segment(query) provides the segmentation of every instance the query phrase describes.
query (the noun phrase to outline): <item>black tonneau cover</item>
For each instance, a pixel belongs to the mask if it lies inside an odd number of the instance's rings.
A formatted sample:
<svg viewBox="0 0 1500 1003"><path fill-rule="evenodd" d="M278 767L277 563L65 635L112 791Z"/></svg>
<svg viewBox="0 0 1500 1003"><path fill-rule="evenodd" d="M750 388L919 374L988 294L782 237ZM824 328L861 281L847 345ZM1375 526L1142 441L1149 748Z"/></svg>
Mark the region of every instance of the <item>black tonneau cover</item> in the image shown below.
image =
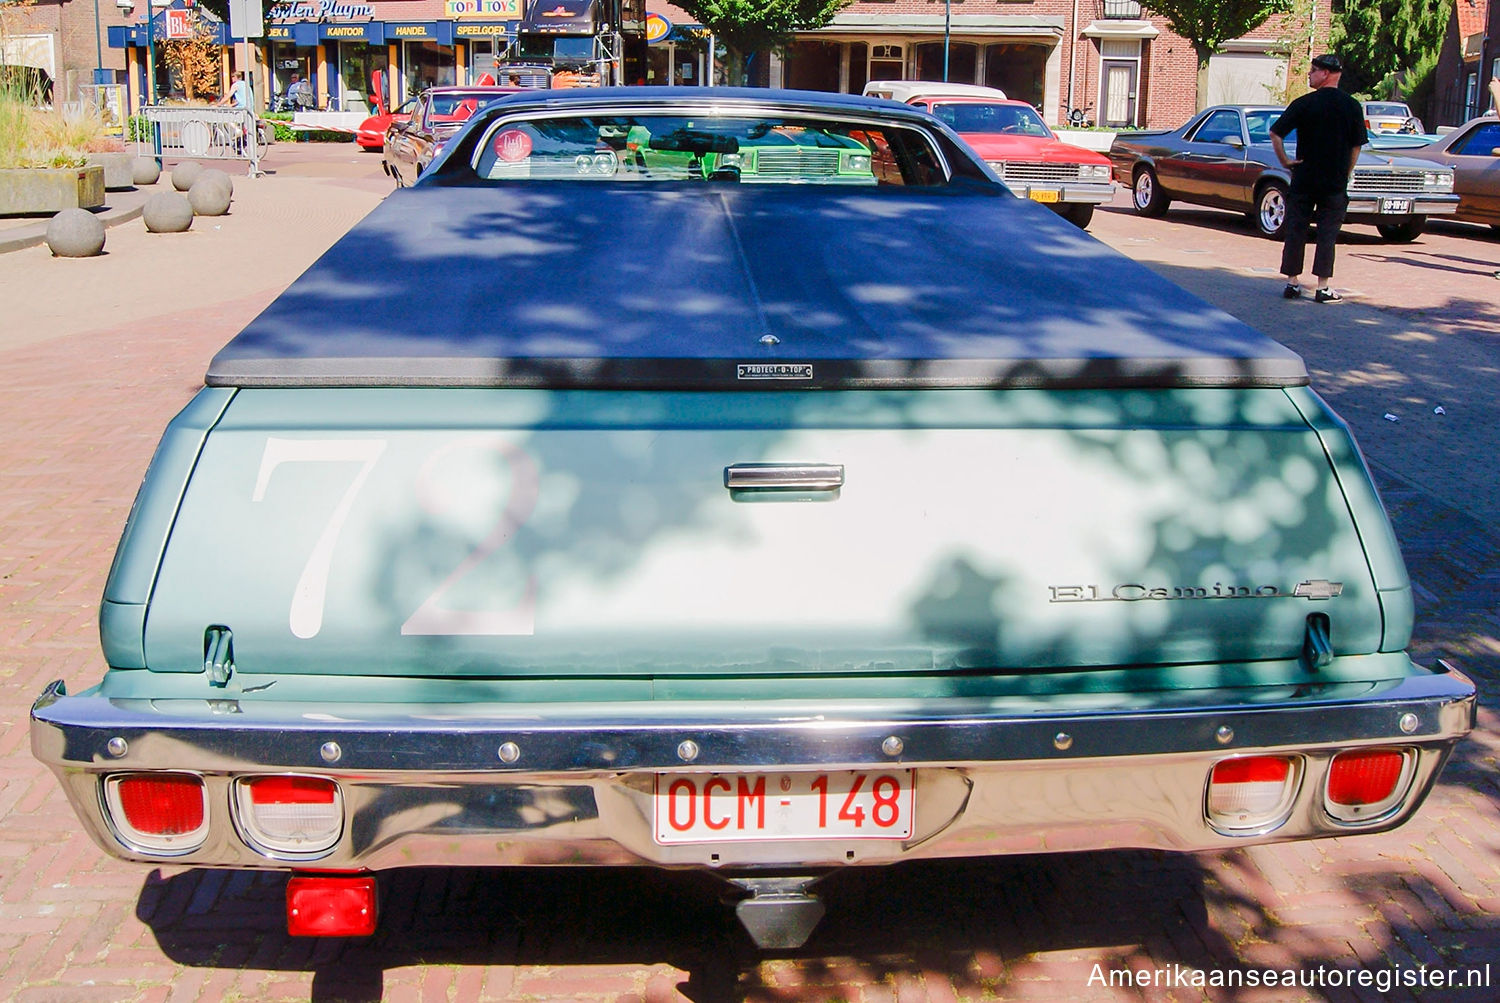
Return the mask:
<svg viewBox="0 0 1500 1003"><path fill-rule="evenodd" d="M979 189L858 189L755 185L556 182L417 188L396 192L333 247L215 357L205 380L211 386L471 386L728 389L979 387L1286 386L1309 382L1298 355L1089 237L1042 206Z"/></svg>

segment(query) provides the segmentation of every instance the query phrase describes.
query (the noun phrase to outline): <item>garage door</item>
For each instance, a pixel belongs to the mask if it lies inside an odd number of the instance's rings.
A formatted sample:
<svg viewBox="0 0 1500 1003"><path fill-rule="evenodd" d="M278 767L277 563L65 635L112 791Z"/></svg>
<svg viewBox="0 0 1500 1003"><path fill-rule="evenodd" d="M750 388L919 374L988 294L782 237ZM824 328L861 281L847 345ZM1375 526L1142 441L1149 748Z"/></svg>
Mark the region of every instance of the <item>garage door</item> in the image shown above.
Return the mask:
<svg viewBox="0 0 1500 1003"><path fill-rule="evenodd" d="M1210 58L1208 100L1210 104L1282 104L1286 62L1284 57L1257 53L1221 53Z"/></svg>

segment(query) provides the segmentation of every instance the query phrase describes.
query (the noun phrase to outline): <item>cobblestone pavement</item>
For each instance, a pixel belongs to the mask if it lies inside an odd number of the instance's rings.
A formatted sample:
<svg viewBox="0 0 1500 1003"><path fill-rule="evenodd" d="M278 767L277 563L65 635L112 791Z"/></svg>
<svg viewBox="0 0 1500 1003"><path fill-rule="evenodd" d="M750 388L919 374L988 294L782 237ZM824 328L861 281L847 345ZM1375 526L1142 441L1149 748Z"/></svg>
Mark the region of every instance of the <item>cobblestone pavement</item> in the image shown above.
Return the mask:
<svg viewBox="0 0 1500 1003"><path fill-rule="evenodd" d="M148 235L135 223L112 228L105 258L55 261L40 247L0 255L6 312L0 331L0 934L0 999L24 1001L362 1000L829 1001L900 1003L922 1000L1500 1000L1500 795L1495 770L1500 727L1487 709L1415 821L1389 834L1200 855L1129 851L906 865L838 875L824 889L829 915L803 951L755 954L706 879L691 874L614 871L410 870L383 876L383 930L365 942L292 940L283 933L281 878L244 872L139 867L105 857L81 832L51 776L29 756L26 709L47 682L62 677L76 691L100 674L95 608L118 532L162 426L196 388L210 354L379 199L378 159L336 148L274 147L270 178L239 183L233 214L182 235ZM1492 459L1500 450L1500 243L1483 229L1446 224L1410 246L1384 245L1355 227L1341 246L1336 283L1353 294L1338 307L1280 300L1275 245L1249 236L1237 216L1183 209L1153 222L1108 209L1096 215L1093 233L1303 352L1322 390L1357 431L1394 517L1418 591L1417 655L1448 658L1475 678L1491 706L1500 682L1500 489ZM1368 970L1372 978L1478 975L1486 987L1465 989L1108 987L1097 976L1111 969L1184 973L1251 966L1301 972Z"/></svg>

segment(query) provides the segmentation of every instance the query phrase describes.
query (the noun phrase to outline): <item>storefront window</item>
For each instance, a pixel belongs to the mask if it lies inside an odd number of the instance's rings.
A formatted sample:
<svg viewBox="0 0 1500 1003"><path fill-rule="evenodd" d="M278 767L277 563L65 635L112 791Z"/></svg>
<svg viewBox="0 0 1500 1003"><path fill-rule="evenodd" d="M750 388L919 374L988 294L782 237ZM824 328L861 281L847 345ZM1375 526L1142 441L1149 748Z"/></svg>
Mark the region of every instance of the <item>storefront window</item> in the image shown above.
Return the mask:
<svg viewBox="0 0 1500 1003"><path fill-rule="evenodd" d="M338 52L339 108L344 111L356 111L370 114L373 110L373 103L368 94L371 84L372 72L385 70L386 58L371 46L364 43L340 43Z"/></svg>
<svg viewBox="0 0 1500 1003"><path fill-rule="evenodd" d="M307 59L299 55L299 50L291 43L274 43L271 47L272 90L275 95L284 95L290 83L291 75L295 73L305 80L309 79L309 67Z"/></svg>
<svg viewBox="0 0 1500 1003"><path fill-rule="evenodd" d="M905 78L904 52L900 45L879 44L871 46L868 80L901 80Z"/></svg>
<svg viewBox="0 0 1500 1003"><path fill-rule="evenodd" d="M969 43L950 43L948 47L948 74L944 77L944 42L920 43L915 47L916 79L928 81L946 81L958 83L974 83L977 79L977 46Z"/></svg>
<svg viewBox="0 0 1500 1003"><path fill-rule="evenodd" d="M455 54L450 47L440 46L436 42L418 41L404 42L403 62L406 96L413 96L433 86L448 86L456 83L456 65Z"/></svg>
<svg viewBox="0 0 1500 1003"><path fill-rule="evenodd" d="M990 45L986 49L984 84L1004 91L1008 97L1040 107L1044 100L1045 72L1048 50L1044 46L1012 43Z"/></svg>
<svg viewBox="0 0 1500 1003"><path fill-rule="evenodd" d="M840 64L843 48L842 44L834 42L800 41L791 46L785 65L785 76L786 86L793 89L833 92L839 92Z"/></svg>

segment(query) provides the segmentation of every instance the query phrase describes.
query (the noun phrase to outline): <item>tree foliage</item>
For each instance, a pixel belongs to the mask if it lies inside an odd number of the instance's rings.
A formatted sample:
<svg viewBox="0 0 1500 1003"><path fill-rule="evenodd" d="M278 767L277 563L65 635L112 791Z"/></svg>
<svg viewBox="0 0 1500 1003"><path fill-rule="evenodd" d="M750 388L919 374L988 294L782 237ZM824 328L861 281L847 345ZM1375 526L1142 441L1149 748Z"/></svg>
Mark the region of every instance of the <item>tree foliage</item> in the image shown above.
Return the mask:
<svg viewBox="0 0 1500 1003"><path fill-rule="evenodd" d="M1452 8L1452 0L1360 0L1335 14L1331 44L1346 66L1340 85L1347 90L1389 98L1398 87L1408 91L1418 82L1413 78L1418 68L1430 71L1442 46Z"/></svg>
<svg viewBox="0 0 1500 1003"><path fill-rule="evenodd" d="M728 53L725 69L728 81L735 84L744 83L745 59L754 52L785 49L796 31L815 29L828 23L851 0L674 0L676 5L691 15L725 47Z"/></svg>
<svg viewBox="0 0 1500 1003"><path fill-rule="evenodd" d="M1211 56L1222 49L1225 43L1249 33L1274 15L1291 11L1291 0L1142 0L1143 7L1165 18L1172 30L1191 44L1197 58L1197 84L1196 107L1200 110L1208 105L1208 67Z"/></svg>
<svg viewBox="0 0 1500 1003"><path fill-rule="evenodd" d="M189 101L206 96L217 96L220 87L221 47L216 41L213 25L195 9L190 14L193 36L185 39L163 39L165 25L158 24L157 29L162 63L171 72L175 84L180 85Z"/></svg>

